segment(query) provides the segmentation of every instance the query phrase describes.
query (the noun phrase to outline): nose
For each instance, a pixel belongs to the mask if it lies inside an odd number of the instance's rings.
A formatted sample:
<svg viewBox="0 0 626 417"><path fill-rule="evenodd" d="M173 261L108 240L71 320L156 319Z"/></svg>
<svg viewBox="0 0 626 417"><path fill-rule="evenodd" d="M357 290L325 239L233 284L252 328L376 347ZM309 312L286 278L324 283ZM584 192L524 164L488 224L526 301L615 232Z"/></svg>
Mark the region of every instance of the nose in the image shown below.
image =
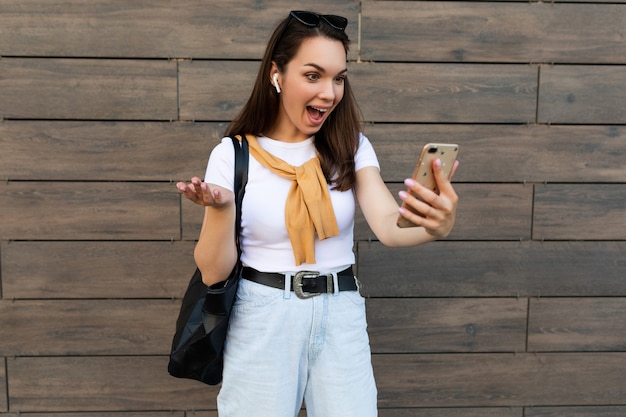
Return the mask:
<svg viewBox="0 0 626 417"><path fill-rule="evenodd" d="M337 87L333 81L334 80L329 80L322 83L321 82L320 91L318 95L321 99L331 102L334 101L337 95L336 89Z"/></svg>

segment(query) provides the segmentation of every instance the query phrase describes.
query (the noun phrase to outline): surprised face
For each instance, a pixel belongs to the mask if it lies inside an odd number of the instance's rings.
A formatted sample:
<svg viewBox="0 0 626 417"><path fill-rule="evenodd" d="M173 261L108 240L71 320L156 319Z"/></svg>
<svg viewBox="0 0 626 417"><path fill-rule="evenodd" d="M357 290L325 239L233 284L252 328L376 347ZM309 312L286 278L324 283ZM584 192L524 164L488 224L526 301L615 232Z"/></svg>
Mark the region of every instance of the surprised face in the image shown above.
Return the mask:
<svg viewBox="0 0 626 417"><path fill-rule="evenodd" d="M324 122L342 99L344 94L344 84L347 72L346 61L347 57L343 46L340 41L320 36L304 39L297 53L286 66L284 73L279 73L278 82L281 90L279 112L276 123L270 131L264 133L269 137L278 140L296 142L304 140L318 132ZM274 74L279 71L274 64L270 74Z"/></svg>

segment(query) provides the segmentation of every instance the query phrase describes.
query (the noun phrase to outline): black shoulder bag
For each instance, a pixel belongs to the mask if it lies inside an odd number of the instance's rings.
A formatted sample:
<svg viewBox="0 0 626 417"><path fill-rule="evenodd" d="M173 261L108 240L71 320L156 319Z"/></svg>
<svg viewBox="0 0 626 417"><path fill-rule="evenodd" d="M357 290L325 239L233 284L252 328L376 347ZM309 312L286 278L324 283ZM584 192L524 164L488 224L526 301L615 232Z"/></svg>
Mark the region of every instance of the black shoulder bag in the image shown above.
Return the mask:
<svg viewBox="0 0 626 417"><path fill-rule="evenodd" d="M241 268L241 251L239 238L241 227L241 207L248 175L248 161L249 157L248 144L244 134L240 140L231 137L235 150L235 177L234 184L236 211L235 229L238 258L237 262L227 279L208 287L202 281L202 275L197 267L193 275L183 298L182 304L176 324L176 330L172 344L168 367L168 371L173 377L194 379L210 385L217 385L222 381L223 358L223 349L232 307L234 302L240 278Z"/></svg>

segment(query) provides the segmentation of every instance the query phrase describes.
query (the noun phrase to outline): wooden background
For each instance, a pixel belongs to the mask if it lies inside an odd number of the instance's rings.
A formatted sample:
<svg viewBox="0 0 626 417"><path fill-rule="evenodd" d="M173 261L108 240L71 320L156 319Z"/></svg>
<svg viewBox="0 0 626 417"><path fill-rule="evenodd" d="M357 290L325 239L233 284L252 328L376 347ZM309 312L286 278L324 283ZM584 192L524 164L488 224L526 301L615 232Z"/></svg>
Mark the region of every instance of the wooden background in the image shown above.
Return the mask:
<svg viewBox="0 0 626 417"><path fill-rule="evenodd" d="M448 239L413 249L387 249L377 242L359 215L356 233L357 269L365 287L381 417L626 417L626 1L380 1L316 1L315 10L348 16L353 47L349 57L350 76L366 117L365 131L377 149L385 179L395 193L412 169L420 146L427 141L453 141L461 144L461 165L455 180L460 199L457 227ZM181 296L193 269L192 251L202 217L202 210L179 198L173 182L203 174L208 154L248 95L271 27L291 9L310 9L305 1L95 0L1 0L0 9L0 417L215 417L215 388L167 376L167 355Z"/></svg>

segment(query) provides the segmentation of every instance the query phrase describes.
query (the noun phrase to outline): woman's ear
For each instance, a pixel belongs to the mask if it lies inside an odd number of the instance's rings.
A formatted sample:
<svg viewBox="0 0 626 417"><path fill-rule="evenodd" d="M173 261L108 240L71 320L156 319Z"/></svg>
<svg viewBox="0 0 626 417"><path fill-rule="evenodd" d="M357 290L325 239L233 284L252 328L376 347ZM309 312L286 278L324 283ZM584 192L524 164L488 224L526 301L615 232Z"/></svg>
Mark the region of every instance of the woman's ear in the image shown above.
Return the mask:
<svg viewBox="0 0 626 417"><path fill-rule="evenodd" d="M280 94L281 92L278 82L278 76L279 76L278 72L275 72L272 78L274 87L275 87L277 93Z"/></svg>
<svg viewBox="0 0 626 417"><path fill-rule="evenodd" d="M280 94L281 90L278 82L278 78L280 74L280 73L279 69L277 65L273 60L271 66L269 73L270 75L270 83L275 87L278 94Z"/></svg>

